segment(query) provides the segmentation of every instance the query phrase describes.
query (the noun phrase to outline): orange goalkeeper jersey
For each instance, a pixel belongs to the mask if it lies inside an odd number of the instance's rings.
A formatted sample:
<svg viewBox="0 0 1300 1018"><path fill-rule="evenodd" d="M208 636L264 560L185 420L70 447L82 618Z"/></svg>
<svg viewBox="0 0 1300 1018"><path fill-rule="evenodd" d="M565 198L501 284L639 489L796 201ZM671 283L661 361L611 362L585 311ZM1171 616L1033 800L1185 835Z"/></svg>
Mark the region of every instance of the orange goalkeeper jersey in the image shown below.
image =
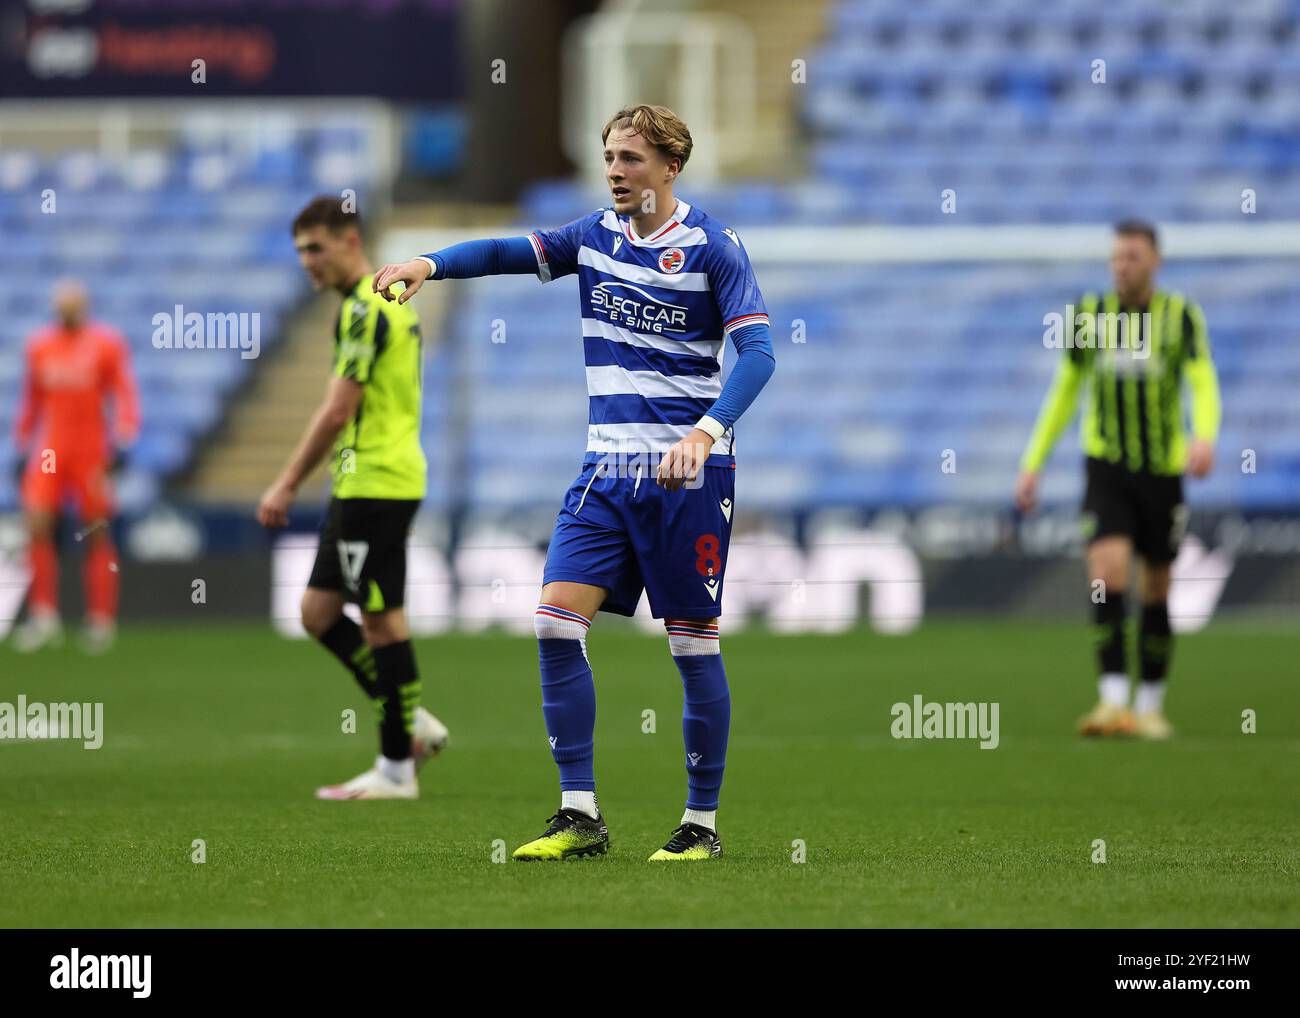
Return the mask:
<svg viewBox="0 0 1300 1018"><path fill-rule="evenodd" d="M24 452L45 447L80 461L93 461L108 456L111 439L119 445L129 445L138 435L140 422L139 401L131 370L128 346L119 332L102 323L88 322L72 330L58 323L39 330L29 339L22 401L16 423L16 441ZM113 420L110 432L106 402L112 399Z"/></svg>

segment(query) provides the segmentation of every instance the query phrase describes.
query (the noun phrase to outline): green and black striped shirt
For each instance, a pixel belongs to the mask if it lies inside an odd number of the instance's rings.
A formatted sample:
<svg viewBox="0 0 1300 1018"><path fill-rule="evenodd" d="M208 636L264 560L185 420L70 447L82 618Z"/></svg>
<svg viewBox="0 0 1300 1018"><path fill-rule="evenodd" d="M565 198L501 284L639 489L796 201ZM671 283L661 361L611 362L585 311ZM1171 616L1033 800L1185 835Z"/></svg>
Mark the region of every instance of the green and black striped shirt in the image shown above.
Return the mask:
<svg viewBox="0 0 1300 1018"><path fill-rule="evenodd" d="M1085 455L1120 465L1130 471L1177 476L1186 469L1187 441L1183 399L1184 380L1191 392L1191 429L1194 436L1213 443L1217 437L1221 412L1218 386L1204 314L1198 305L1178 293L1156 290L1146 307L1122 307L1117 292L1085 294L1076 305L1067 307L1061 339L1064 354L1021 462L1022 470L1040 471L1059 435L1074 415L1081 391L1085 391L1081 441Z"/></svg>

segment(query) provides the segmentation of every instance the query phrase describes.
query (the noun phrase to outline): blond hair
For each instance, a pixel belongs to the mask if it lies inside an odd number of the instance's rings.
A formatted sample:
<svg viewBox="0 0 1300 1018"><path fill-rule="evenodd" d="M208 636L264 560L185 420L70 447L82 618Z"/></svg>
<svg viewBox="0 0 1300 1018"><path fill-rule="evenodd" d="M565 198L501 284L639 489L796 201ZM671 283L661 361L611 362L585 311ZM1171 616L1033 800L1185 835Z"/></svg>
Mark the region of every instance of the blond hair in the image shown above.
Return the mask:
<svg viewBox="0 0 1300 1018"><path fill-rule="evenodd" d="M679 169L685 166L693 147L693 142L687 125L671 110L665 106L642 105L622 108L613 115L605 125L601 136L604 144L612 130L629 130L643 137L650 144L654 146L668 159L677 158L680 162Z"/></svg>

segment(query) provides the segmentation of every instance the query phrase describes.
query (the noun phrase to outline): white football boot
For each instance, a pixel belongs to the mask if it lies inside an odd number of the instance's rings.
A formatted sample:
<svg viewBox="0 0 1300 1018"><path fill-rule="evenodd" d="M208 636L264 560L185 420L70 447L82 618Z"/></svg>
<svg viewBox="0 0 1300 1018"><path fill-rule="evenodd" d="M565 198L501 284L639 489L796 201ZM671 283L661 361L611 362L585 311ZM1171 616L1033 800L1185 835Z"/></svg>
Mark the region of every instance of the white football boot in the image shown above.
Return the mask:
<svg viewBox="0 0 1300 1018"><path fill-rule="evenodd" d="M63 630L60 618L57 614L41 614L31 614L20 626L15 628L12 638L14 649L20 653L32 653L47 647L59 647L63 641Z"/></svg>
<svg viewBox="0 0 1300 1018"><path fill-rule="evenodd" d="M113 622L99 621L87 622L79 638L79 645L81 650L88 655L96 656L106 653L114 644L116 637L116 626Z"/></svg>
<svg viewBox="0 0 1300 1018"><path fill-rule="evenodd" d="M412 754L417 771L431 758L439 754L447 745L449 733L448 729L441 721L422 706L416 707L411 745Z"/></svg>
<svg viewBox="0 0 1300 1018"><path fill-rule="evenodd" d="M385 776L381 771L378 759L375 766L353 779L340 785L326 786L317 789L315 794L318 799L335 801L391 799L419 799L418 783L413 779L405 782L395 781Z"/></svg>

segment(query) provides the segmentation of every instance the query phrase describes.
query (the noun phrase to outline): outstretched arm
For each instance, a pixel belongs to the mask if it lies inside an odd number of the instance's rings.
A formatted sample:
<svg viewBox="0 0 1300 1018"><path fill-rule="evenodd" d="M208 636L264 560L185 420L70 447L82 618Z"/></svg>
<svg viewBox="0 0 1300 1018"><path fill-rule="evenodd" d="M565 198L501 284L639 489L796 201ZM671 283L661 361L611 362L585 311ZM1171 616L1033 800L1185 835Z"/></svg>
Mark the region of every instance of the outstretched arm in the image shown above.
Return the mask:
<svg viewBox="0 0 1300 1018"><path fill-rule="evenodd" d="M576 272L578 252L585 232L603 215L602 209L553 230L540 230L523 237L495 238L462 242L403 263L386 265L374 276L373 289L390 301L395 298L388 290L394 283L405 283L405 289L394 299L403 304L420 289L426 279L469 278L499 274L535 274L544 282Z"/></svg>
<svg viewBox="0 0 1300 1018"><path fill-rule="evenodd" d="M527 236L463 242L404 262L384 265L375 275L372 288L391 302L394 298L389 288L398 281L406 285L396 299L399 304L405 303L415 294L427 279L474 278L487 275L535 273L537 265L533 244Z"/></svg>
<svg viewBox="0 0 1300 1018"><path fill-rule="evenodd" d="M537 266L533 243L527 236L468 241L419 257L431 266L430 279L474 278L486 275L507 274L534 274Z"/></svg>
<svg viewBox="0 0 1300 1018"><path fill-rule="evenodd" d="M536 274L538 263L533 242L528 236L467 241L397 264L386 265L374 276L373 289L389 300L394 299L388 288L397 282L405 283L405 288L396 298L399 303L406 303L427 279L461 279L500 274Z"/></svg>

